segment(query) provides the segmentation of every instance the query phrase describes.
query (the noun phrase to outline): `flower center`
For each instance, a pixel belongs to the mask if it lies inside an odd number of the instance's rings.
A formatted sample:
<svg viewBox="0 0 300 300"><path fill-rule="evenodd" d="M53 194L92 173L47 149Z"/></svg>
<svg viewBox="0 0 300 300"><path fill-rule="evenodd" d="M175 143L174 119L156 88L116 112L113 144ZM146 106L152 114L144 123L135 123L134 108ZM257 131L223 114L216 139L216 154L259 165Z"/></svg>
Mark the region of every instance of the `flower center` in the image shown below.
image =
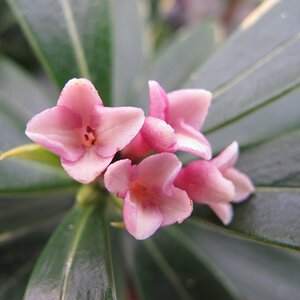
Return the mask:
<svg viewBox="0 0 300 300"><path fill-rule="evenodd" d="M97 140L96 135L95 128L94 130L90 125L86 126L86 129L83 135L83 144L85 147L89 147L95 144Z"/></svg>
<svg viewBox="0 0 300 300"><path fill-rule="evenodd" d="M137 181L134 181L131 185L130 191L131 193L132 198L137 200L140 202L144 202L142 201L148 199L151 197L149 191L149 189L145 186Z"/></svg>

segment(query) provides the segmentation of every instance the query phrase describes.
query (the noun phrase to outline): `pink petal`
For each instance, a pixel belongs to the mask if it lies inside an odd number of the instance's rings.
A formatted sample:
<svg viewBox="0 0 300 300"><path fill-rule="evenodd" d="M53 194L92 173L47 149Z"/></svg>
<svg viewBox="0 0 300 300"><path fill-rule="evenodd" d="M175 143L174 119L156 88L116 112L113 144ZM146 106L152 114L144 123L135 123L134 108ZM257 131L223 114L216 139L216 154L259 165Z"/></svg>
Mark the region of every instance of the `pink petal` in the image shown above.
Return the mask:
<svg viewBox="0 0 300 300"><path fill-rule="evenodd" d="M233 202L240 202L246 199L250 194L254 192L254 187L251 181L248 176L234 168L229 168L223 173L224 177L231 181L234 185L235 189L235 196L233 200Z"/></svg>
<svg viewBox="0 0 300 300"><path fill-rule="evenodd" d="M40 145L57 154L63 158L72 161L78 160L84 153L85 149L81 144L79 134L82 124L80 116L68 109L68 108L57 106L46 110L34 116L27 124L26 135L32 140Z"/></svg>
<svg viewBox="0 0 300 300"><path fill-rule="evenodd" d="M191 199L196 202L209 204L214 203L226 203L231 201L234 197L235 193L234 186L232 182L223 177L222 173L210 162L204 161L197 161L189 164L183 171L179 173L178 177L176 178L175 185L180 188L186 191Z"/></svg>
<svg viewBox="0 0 300 300"><path fill-rule="evenodd" d="M178 188L174 187L170 196L165 195L158 200L159 208L163 217L163 222L161 226L165 226L171 224L173 224L177 222L180 223L191 215L193 206L191 199L188 196L186 192Z"/></svg>
<svg viewBox="0 0 300 300"><path fill-rule="evenodd" d="M123 159L125 160L121 160L117 161L109 166L104 175L104 183L107 190L114 194L117 194L117 196L124 199L126 193L129 189L129 182L132 169L131 161L128 159Z"/></svg>
<svg viewBox="0 0 300 300"><path fill-rule="evenodd" d="M161 213L157 206L153 205L144 205L141 203L130 199L129 192L124 201L123 211L123 215L125 226L129 233L135 237L135 238L140 240L148 238L150 236L160 227L163 220Z"/></svg>
<svg viewBox="0 0 300 300"><path fill-rule="evenodd" d="M164 121L160 119L152 117L146 117L145 122L142 128L142 134L145 139L152 149L161 152L175 152L176 141L176 137L174 133L174 129Z"/></svg>
<svg viewBox="0 0 300 300"><path fill-rule="evenodd" d="M142 135L140 131L135 138L121 151L123 157L126 157L134 161L138 161L146 156L152 152L152 149L148 144L145 139Z"/></svg>
<svg viewBox="0 0 300 300"><path fill-rule="evenodd" d="M160 85L155 81L149 81L148 83L149 87L150 105L150 111L149 116L155 117L160 119L162 120L166 120L166 118L168 111L168 99L167 95Z"/></svg>
<svg viewBox="0 0 300 300"><path fill-rule="evenodd" d="M84 184L87 184L95 180L106 168L112 160L113 156L105 158L98 155L95 150L95 147L91 147L86 149L86 153L78 160L73 162L65 160L66 159L61 159L62 166L71 177L80 182Z"/></svg>
<svg viewBox="0 0 300 300"><path fill-rule="evenodd" d="M235 141L232 143L226 148L216 157L212 160L212 161L216 167L220 169L222 172L231 167L234 166L237 160L239 152L238 145L239 144Z"/></svg>
<svg viewBox="0 0 300 300"><path fill-rule="evenodd" d="M144 114L142 110L138 108L130 107L101 107L97 106L93 114L92 125L96 129L97 139L97 153L102 156L107 157L114 155L117 151L122 150L125 146L131 142L133 138L137 135L142 126L144 122Z"/></svg>
<svg viewBox="0 0 300 300"><path fill-rule="evenodd" d="M224 225L228 225L231 221L233 216L233 209L231 204L225 203L210 203L209 205L210 207L223 223Z"/></svg>
<svg viewBox="0 0 300 300"><path fill-rule="evenodd" d="M175 128L175 132L177 143L177 150L191 153L200 157L207 160L211 159L212 154L210 145L206 138L198 131L192 127L183 123L179 125L181 126Z"/></svg>
<svg viewBox="0 0 300 300"><path fill-rule="evenodd" d="M62 91L58 101L58 105L66 107L80 115L82 119L84 126L88 125L90 120L90 116L91 112L96 105L103 106L102 100L100 98L97 91L94 86L89 80L82 78L79 79L76 78L69 80Z"/></svg>
<svg viewBox="0 0 300 300"><path fill-rule="evenodd" d="M150 186L161 190L165 193L170 194L171 190L170 189L177 175L181 168L181 163L178 158L174 154L168 153L159 153L161 154L156 154L148 157L141 161L141 162L137 167L137 171L140 182L145 184L146 186Z"/></svg>
<svg viewBox="0 0 300 300"><path fill-rule="evenodd" d="M169 104L168 123L174 126L180 122L184 121L187 124L198 130L202 127L208 112L209 107L211 103L212 94L206 90L194 89L188 89L184 90L180 90L172 92L168 94Z"/></svg>

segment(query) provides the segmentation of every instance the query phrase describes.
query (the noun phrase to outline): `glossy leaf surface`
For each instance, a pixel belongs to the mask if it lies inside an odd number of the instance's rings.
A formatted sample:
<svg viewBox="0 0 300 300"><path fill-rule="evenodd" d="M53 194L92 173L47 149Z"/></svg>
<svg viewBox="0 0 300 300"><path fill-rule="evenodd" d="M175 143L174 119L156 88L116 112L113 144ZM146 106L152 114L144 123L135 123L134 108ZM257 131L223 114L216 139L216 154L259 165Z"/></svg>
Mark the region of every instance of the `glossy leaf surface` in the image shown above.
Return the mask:
<svg viewBox="0 0 300 300"><path fill-rule="evenodd" d="M136 105L135 90L146 80L145 76L146 68L148 63L147 58L149 50L147 44L149 37L145 29L146 23L145 0L111 0L112 10L112 19L114 23L112 27L113 33L113 75L112 79L113 85L113 103L120 106L127 105Z"/></svg>
<svg viewBox="0 0 300 300"><path fill-rule="evenodd" d="M36 2L31 0L9 0L8 2L19 22L26 36L37 56L47 72L61 89L69 79L76 77L84 77L92 80L106 103L110 102L111 76L111 68L112 64L111 55L110 1L106 0L97 1L97 0L80 1L76 0L56 0L50 2L46 0Z"/></svg>
<svg viewBox="0 0 300 300"><path fill-rule="evenodd" d="M300 291L299 282L300 254L293 251L289 251L229 237L225 235L207 231L200 228L190 223L186 224L178 228L185 233L186 241L194 251L199 252L204 256L206 260L221 272L225 274L229 284L233 285L240 293L242 299L269 300L279 300L283 299L290 300L297 299Z"/></svg>
<svg viewBox="0 0 300 300"><path fill-rule="evenodd" d="M136 279L142 299L179 299L183 300L188 299L240 299L239 294L233 287L228 284L226 275L220 272L207 262L200 252L193 249L186 243L184 235L172 228L161 230L161 231L153 237L143 242L137 242L135 252L135 262Z"/></svg>
<svg viewBox="0 0 300 300"><path fill-rule="evenodd" d="M296 114L291 115L292 120L284 118L291 112L291 107L296 108L299 91L300 75L299 71L300 61L298 53L300 48L299 21L300 4L297 0L287 1L271 1L264 3L251 14L242 24L239 29L229 40L216 55L211 58L198 72L194 73L185 87L201 87L212 91L214 96L213 103L204 130L212 135L211 140L218 145L218 150L237 136L245 144L252 143L276 132L278 128L278 123L282 124L280 132L299 124ZM261 133L256 133L251 124L260 124L263 128ZM275 112L283 108L283 115L278 122ZM267 111L263 119L260 109ZM242 132L250 132L249 141L247 133L244 137ZM268 109L272 105L276 106L272 109ZM251 121L244 121L244 117ZM267 31L266 28L273 28ZM221 132L216 131L221 128Z"/></svg>
<svg viewBox="0 0 300 300"><path fill-rule="evenodd" d="M243 203L234 206L234 217L232 223L227 227L222 226L208 210L199 208L196 219L200 223L210 226L210 224L218 225L220 230L242 235L246 237L261 240L265 242L277 244L286 247L300 249L300 240L299 236L300 228L299 220L300 208L300 204L299 200L300 194L300 133L299 130L292 133L253 147L246 151L242 154L239 163L239 168L247 173L253 180L256 185L256 190L254 195L248 200Z"/></svg>
<svg viewBox="0 0 300 300"><path fill-rule="evenodd" d="M29 142L24 133L27 121L34 114L39 112L44 109L52 106L52 101L46 89L42 89L41 84L20 68L9 60L0 56L0 101L1 105L0 112L0 126L1 130L0 151L3 152L19 145ZM61 169L52 167L36 162L28 162L20 160L12 159L0 162L0 193L31 191L70 187L77 184Z"/></svg>
<svg viewBox="0 0 300 300"><path fill-rule="evenodd" d="M29 285L26 292L25 299L115 299L115 294L109 245L109 241L107 224L104 217L103 205L91 205L84 208L76 206L71 210L50 240L38 262L31 277Z"/></svg>

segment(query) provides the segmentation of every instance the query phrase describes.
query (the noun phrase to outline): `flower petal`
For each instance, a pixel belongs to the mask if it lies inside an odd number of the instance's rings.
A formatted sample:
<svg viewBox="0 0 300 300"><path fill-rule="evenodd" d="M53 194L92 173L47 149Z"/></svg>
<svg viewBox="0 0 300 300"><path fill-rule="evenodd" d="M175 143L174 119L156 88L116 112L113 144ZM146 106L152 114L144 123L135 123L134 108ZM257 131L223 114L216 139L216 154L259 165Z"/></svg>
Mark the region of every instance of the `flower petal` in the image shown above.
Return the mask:
<svg viewBox="0 0 300 300"><path fill-rule="evenodd" d="M93 114L92 124L96 131L97 139L97 143L96 145L98 154L105 157L109 157L113 155L118 151L123 149L126 145L130 143L133 138L137 135L142 126L144 122L144 114L142 110L138 108L132 107L101 107L97 106Z"/></svg>
<svg viewBox="0 0 300 300"><path fill-rule="evenodd" d="M79 79L76 78L69 80L62 91L58 101L58 105L66 107L73 111L81 116L84 126L88 125L90 118L91 111L93 110L94 106L103 106L102 100L100 98L97 91L94 86L89 80L82 78Z"/></svg>
<svg viewBox="0 0 300 300"><path fill-rule="evenodd" d="M67 108L57 106L46 110L36 115L28 122L25 134L32 140L47 149L57 154L63 158L72 161L79 159L84 154L85 150L80 141L79 135L79 131L82 125L81 117Z"/></svg>
<svg viewBox="0 0 300 300"><path fill-rule="evenodd" d="M239 150L238 143L235 141L232 143L222 151L219 155L215 157L212 161L216 167L222 171L222 172L231 167L234 166L238 158Z"/></svg>
<svg viewBox="0 0 300 300"><path fill-rule="evenodd" d="M149 81L148 83L149 87L150 107L149 111L150 109L149 116L150 116L158 118L162 120L166 120L166 117L168 113L168 99L167 95L161 86L155 81Z"/></svg>
<svg viewBox="0 0 300 300"><path fill-rule="evenodd" d="M173 128L164 121L160 119L152 117L146 117L144 124L142 128L142 134L145 139L152 149L161 152L175 152L176 141L176 137Z"/></svg>
<svg viewBox="0 0 300 300"><path fill-rule="evenodd" d="M211 102L212 94L206 90L196 89L184 89L169 93L168 96L169 102L168 123L175 127L179 123L183 121L187 124L198 130L202 127L208 112Z"/></svg>
<svg viewBox="0 0 300 300"><path fill-rule="evenodd" d="M146 185L156 188L163 191L165 193L170 194L170 189L175 179L181 168L181 163L175 154L167 153L159 153L161 154L156 154L148 157L141 161L141 163L137 166L137 170L138 176L140 181Z"/></svg>
<svg viewBox="0 0 300 300"><path fill-rule="evenodd" d="M223 177L222 173L210 162L204 161L198 161L190 163L183 171L181 171L175 181L175 185L180 188L186 191L191 199L196 202L209 204L214 203L226 203L232 201L235 195L234 186L232 182Z"/></svg>
<svg viewBox="0 0 300 300"><path fill-rule="evenodd" d="M228 225L231 221L233 216L233 209L231 204L227 203L210 203L209 205L210 207L223 223L224 225Z"/></svg>
<svg viewBox="0 0 300 300"><path fill-rule="evenodd" d="M123 159L125 160L121 160L117 161L109 166L104 175L104 182L106 189L112 193L117 194L117 196L124 199L127 191L129 190L129 182L132 169L131 161L128 159Z"/></svg>
<svg viewBox="0 0 300 300"><path fill-rule="evenodd" d="M200 157L207 160L211 159L212 154L210 145L206 138L198 131L192 127L181 122L180 127L175 127L175 132L177 144L177 150L191 153Z"/></svg>
<svg viewBox="0 0 300 300"><path fill-rule="evenodd" d="M169 196L165 195L157 201L158 205L163 217L163 222L161 226L165 226L171 224L173 224L177 222L180 223L191 215L193 206L191 199L188 196L186 192L178 188L174 187L171 195Z"/></svg>
<svg viewBox="0 0 300 300"><path fill-rule="evenodd" d="M161 213L158 207L154 205L144 205L137 201L131 200L129 193L128 193L124 200L123 213L124 222L125 226L129 233L133 235L135 238L140 240L148 238L150 236L160 227L163 220Z"/></svg>
<svg viewBox="0 0 300 300"><path fill-rule="evenodd" d="M130 159L134 161L138 161L146 156L152 152L152 149L148 144L145 139L142 135L140 131L135 138L121 151L122 156Z"/></svg>
<svg viewBox="0 0 300 300"><path fill-rule="evenodd" d="M86 153L82 157L76 161L72 162L64 159L61 159L62 166L71 177L80 182L84 184L88 184L97 178L106 168L112 160L114 156L104 158L98 155L95 151L95 147L91 147L86 149Z"/></svg>
<svg viewBox="0 0 300 300"><path fill-rule="evenodd" d="M254 187L251 181L248 176L234 168L229 168L223 173L224 177L231 181L234 185L235 189L235 196L233 200L233 202L240 202L246 199L250 194L254 192Z"/></svg>

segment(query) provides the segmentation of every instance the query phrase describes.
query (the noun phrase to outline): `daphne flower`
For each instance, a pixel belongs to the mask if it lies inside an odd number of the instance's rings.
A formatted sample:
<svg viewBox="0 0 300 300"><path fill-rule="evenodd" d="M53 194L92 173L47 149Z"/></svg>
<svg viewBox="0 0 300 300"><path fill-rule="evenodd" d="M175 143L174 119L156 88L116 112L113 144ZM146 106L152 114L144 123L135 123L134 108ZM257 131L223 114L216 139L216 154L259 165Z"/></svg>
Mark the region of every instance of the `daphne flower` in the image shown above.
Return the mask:
<svg viewBox="0 0 300 300"><path fill-rule="evenodd" d="M82 183L87 183L91 182L104 171L112 160L116 152L125 147L136 135L142 127L144 120L144 115L141 109L130 107L120 107L116 108L104 107L101 99L92 83L86 79L72 79L65 86L58 100L57 106L46 110L34 116L27 125L26 133L28 137L37 143L60 156L62 165L71 177Z"/></svg>
<svg viewBox="0 0 300 300"><path fill-rule="evenodd" d="M209 205L211 208L222 221L225 225L229 224L232 218L233 214L231 202L237 203L246 199L254 190L253 184L247 176L233 167L237 161L238 155L238 146L237 142L234 142L216 157L210 161L196 161L191 163L181 171L177 178L176 177L175 185L187 191L188 194L193 201Z"/></svg>
<svg viewBox="0 0 300 300"><path fill-rule="evenodd" d="M150 109L149 116L145 118L145 123L140 133L123 151L124 155L135 159L147 154L154 150L158 152L168 152L183 151L191 153L205 159L211 159L211 148L208 141L199 131L203 125L211 102L211 93L205 90L193 89L178 90L167 94L157 82L153 81L149 81L150 105Z"/></svg>
<svg viewBox="0 0 300 300"><path fill-rule="evenodd" d="M123 213L124 221L126 229L137 239L144 239L150 236L160 227L175 223L176 222L181 222L191 214L192 210L192 203L186 192L174 186L173 182L181 168L181 163L175 155L170 153L163 153L150 156L141 161L138 165L132 165L130 160L126 159L118 161L109 166L104 176L105 185L108 190L124 200Z"/></svg>

